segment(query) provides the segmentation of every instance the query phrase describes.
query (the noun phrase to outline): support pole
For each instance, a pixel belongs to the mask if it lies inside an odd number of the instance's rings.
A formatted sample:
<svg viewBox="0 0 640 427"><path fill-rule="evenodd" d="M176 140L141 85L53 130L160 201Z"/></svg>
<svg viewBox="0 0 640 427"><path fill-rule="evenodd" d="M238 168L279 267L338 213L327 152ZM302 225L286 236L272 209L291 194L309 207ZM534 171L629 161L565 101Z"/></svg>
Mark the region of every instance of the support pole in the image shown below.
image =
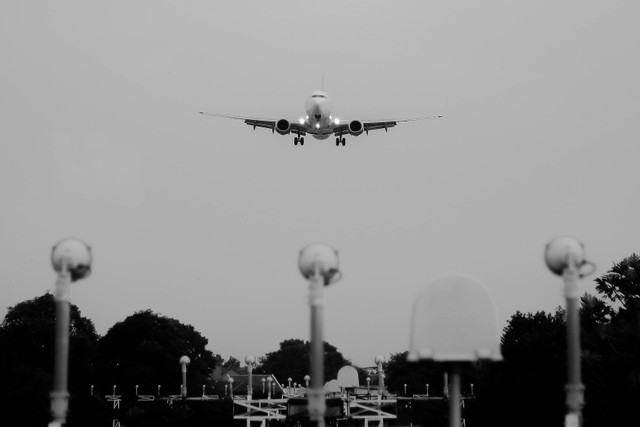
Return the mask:
<svg viewBox="0 0 640 427"><path fill-rule="evenodd" d="M310 278L309 285L310 292L309 299L311 322L311 352L310 356L311 372L311 387L308 398L308 407L310 419L313 425L320 427L325 427L324 417L326 409L326 405L323 387L324 375L324 352L323 329L323 295L324 279L316 265L315 274Z"/></svg>
<svg viewBox="0 0 640 427"><path fill-rule="evenodd" d="M451 384L450 388L449 411L449 427L460 427L461 423L461 399L460 376L460 368L457 363L453 363L451 367Z"/></svg>
<svg viewBox="0 0 640 427"><path fill-rule="evenodd" d="M580 331L579 300L579 290L578 286L579 278L579 272L573 254L568 254L568 264L563 273L567 310L567 370L566 399L567 413L565 419L565 427L578 427L582 425L582 408L584 405L584 386L581 380L581 354Z"/></svg>
<svg viewBox="0 0 640 427"><path fill-rule="evenodd" d="M70 311L70 295L71 277L67 267L67 262L63 259L63 264L56 283L55 293L54 297L56 305L55 353L53 390L50 394L51 404L51 413L54 420L48 425L51 427L61 426L66 423L66 418L68 407L69 394L67 389L68 373L69 335Z"/></svg>

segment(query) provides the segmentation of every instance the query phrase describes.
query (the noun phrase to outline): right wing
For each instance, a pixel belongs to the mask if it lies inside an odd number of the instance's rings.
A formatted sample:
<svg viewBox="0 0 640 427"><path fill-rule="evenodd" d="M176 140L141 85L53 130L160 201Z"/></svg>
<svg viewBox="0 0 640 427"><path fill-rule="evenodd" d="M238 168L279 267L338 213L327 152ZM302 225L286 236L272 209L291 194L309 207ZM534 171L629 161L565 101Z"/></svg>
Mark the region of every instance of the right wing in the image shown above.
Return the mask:
<svg viewBox="0 0 640 427"><path fill-rule="evenodd" d="M246 124L253 127L254 131L258 127L269 129L274 133L276 129L277 120L246 117L238 116L217 114L200 111L199 113L203 115L228 119L238 120L242 120ZM294 121L290 121L291 130L295 131L295 133L302 135L306 135L306 128L298 123Z"/></svg>

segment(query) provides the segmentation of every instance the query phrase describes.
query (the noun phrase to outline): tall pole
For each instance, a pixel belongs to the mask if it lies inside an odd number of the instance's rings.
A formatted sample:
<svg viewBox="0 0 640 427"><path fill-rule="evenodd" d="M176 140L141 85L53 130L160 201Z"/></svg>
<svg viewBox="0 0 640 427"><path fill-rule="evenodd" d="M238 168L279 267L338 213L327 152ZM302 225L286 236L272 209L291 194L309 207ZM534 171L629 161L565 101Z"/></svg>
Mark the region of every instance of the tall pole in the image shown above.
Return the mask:
<svg viewBox="0 0 640 427"><path fill-rule="evenodd" d="M324 362L323 319L323 295L324 279L320 272L318 263L316 263L314 272L309 281L309 299L311 322L311 352L310 356L311 372L311 388L309 392L308 405L310 419L313 425L320 427L325 427L324 417L326 410L326 405L323 387L324 371Z"/></svg>
<svg viewBox="0 0 640 427"><path fill-rule="evenodd" d="M187 395L187 388L186 384L187 378L187 371L186 364L183 364L182 367L182 393L183 397L186 397Z"/></svg>
<svg viewBox="0 0 640 427"><path fill-rule="evenodd" d="M567 412L565 418L565 427L580 427L582 423L582 409L584 405L584 386L581 380L581 353L580 336L579 293L579 279L595 271L595 265L585 259L584 245L572 237L566 236L560 236L553 239L546 245L544 257L546 265L552 273L563 276L567 320L566 331L567 345L567 369L566 400ZM590 264L592 270L587 273L583 267Z"/></svg>
<svg viewBox="0 0 640 427"><path fill-rule="evenodd" d="M446 399L447 398L449 397L449 385L448 372L445 371L444 374L444 380L443 393Z"/></svg>
<svg viewBox="0 0 640 427"><path fill-rule="evenodd" d="M449 427L459 427L461 424L461 416L460 409L461 403L460 374L460 368L457 363L453 363L451 369L451 386L449 404Z"/></svg>
<svg viewBox="0 0 640 427"><path fill-rule="evenodd" d="M253 365L252 363L248 365L248 399L246 399L250 401L252 400L253 386L252 388L253 383L252 374Z"/></svg>
<svg viewBox="0 0 640 427"><path fill-rule="evenodd" d="M183 398L186 398L188 394L187 391L187 365L190 364L190 359L188 356L184 355L179 360L179 361L182 366L182 377L181 394Z"/></svg>
<svg viewBox="0 0 640 427"><path fill-rule="evenodd" d="M567 311L567 370L568 374L566 388L566 399L567 411L565 422L565 427L577 427L582 425L582 408L584 405L584 386L581 381L581 355L580 332L579 303L579 291L578 287L579 277L579 273L574 254L568 253L568 264L563 273Z"/></svg>
<svg viewBox="0 0 640 427"><path fill-rule="evenodd" d="M379 403L381 401L384 389L384 376L383 367L384 357L382 356L377 356L374 361L377 365L378 375L378 384L379 386L378 399Z"/></svg>
<svg viewBox="0 0 640 427"><path fill-rule="evenodd" d="M68 260L64 257L62 263L62 267L57 278L54 298L56 306L55 352L53 391L50 393L51 405L51 411L53 420L50 424L51 427L65 425L68 406L69 394L67 390L68 366L69 342L70 302L70 294L71 276L68 270Z"/></svg>

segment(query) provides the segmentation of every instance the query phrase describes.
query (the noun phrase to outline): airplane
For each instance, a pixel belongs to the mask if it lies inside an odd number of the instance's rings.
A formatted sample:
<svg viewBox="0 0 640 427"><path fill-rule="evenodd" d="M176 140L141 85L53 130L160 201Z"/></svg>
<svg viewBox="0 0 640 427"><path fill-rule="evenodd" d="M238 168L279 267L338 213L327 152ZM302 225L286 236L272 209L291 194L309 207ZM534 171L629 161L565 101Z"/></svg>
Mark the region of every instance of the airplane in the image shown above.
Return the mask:
<svg viewBox="0 0 640 427"><path fill-rule="evenodd" d="M307 99L305 105L306 115L297 121L290 121L286 119L272 120L210 113L201 111L200 114L210 116L244 121L244 123L256 129L257 127L270 129L272 133L276 132L282 135L295 134L294 145L304 145L304 137L308 134L319 140L324 140L333 134L336 138L336 146L345 146L346 142L344 135L358 136L364 133L368 134L371 130L385 129L385 131L399 123L428 119L440 118L444 115L436 115L405 119L365 121L358 120L343 121L331 115L331 101L327 93L323 91L314 91Z"/></svg>

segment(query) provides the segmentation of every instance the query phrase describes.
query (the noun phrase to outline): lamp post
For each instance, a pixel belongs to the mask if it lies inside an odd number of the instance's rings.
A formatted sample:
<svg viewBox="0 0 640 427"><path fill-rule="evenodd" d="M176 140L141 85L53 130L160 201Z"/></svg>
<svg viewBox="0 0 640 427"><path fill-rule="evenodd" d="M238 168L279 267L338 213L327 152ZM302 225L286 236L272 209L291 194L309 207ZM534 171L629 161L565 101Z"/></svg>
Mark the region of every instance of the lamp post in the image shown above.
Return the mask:
<svg viewBox="0 0 640 427"><path fill-rule="evenodd" d="M308 409L311 422L320 427L324 427L325 423L324 418L326 407L323 385L324 377L323 304L323 288L338 281L341 276L338 267L338 255L336 250L326 244L312 244L307 246L300 252L298 262L299 269L304 278L309 281L309 297L311 332L311 350L310 354L311 378L311 388L308 393Z"/></svg>
<svg viewBox="0 0 640 427"><path fill-rule="evenodd" d="M384 381L383 364L385 360L384 356L380 355L375 357L374 362L376 363L378 372L378 377L379 389L378 398L379 402L382 398L382 394L384 389Z"/></svg>
<svg viewBox="0 0 640 427"><path fill-rule="evenodd" d="M371 378L367 376L366 378L367 388L367 395L370 399L370 386Z"/></svg>
<svg viewBox="0 0 640 427"><path fill-rule="evenodd" d="M291 387L292 379L290 376L288 379L288 393L291 394Z"/></svg>
<svg viewBox="0 0 640 427"><path fill-rule="evenodd" d="M267 394L268 392L267 399L270 400L271 398L271 392L272 378L270 375L267 379Z"/></svg>
<svg viewBox="0 0 640 427"><path fill-rule="evenodd" d="M264 378L261 379L262 385L262 393L264 396L265 390L265 385L266 379Z"/></svg>
<svg viewBox="0 0 640 427"><path fill-rule="evenodd" d="M229 383L230 397L232 401L234 399L233 394L233 385L234 379L231 377L229 377Z"/></svg>
<svg viewBox="0 0 640 427"><path fill-rule="evenodd" d="M582 426L582 408L584 404L584 386L581 381L581 356L580 333L579 303L580 293L578 286L580 278L595 272L595 265L585 260L584 245L573 238L566 236L561 236L553 239L546 245L544 257L547 266L552 273L563 277L566 302L567 324L567 372L566 397L567 413L565 417L565 427ZM592 266L590 271L581 271L586 264Z"/></svg>
<svg viewBox="0 0 640 427"><path fill-rule="evenodd" d="M69 394L67 390L68 375L70 305L70 287L71 283L86 277L91 273L92 254L91 249L86 243L76 239L69 238L59 242L52 248L51 263L58 276L55 287L54 299L56 304L56 317L54 374L53 389L50 395L51 414L53 419L49 426L54 427L61 426L66 422Z"/></svg>
<svg viewBox="0 0 640 427"><path fill-rule="evenodd" d="M255 364L256 360L254 356L252 355L247 355L245 358L245 362L247 365L248 369L248 373L247 400L250 401L252 400L253 386L252 388L253 382L252 375L253 365Z"/></svg>
<svg viewBox="0 0 640 427"><path fill-rule="evenodd" d="M304 376L305 386L308 390L309 386L310 377L308 374Z"/></svg>
<svg viewBox="0 0 640 427"><path fill-rule="evenodd" d="M182 387L181 393L183 398L187 398L187 365L190 364L190 359L188 356L184 355L179 360L179 361L182 366Z"/></svg>

